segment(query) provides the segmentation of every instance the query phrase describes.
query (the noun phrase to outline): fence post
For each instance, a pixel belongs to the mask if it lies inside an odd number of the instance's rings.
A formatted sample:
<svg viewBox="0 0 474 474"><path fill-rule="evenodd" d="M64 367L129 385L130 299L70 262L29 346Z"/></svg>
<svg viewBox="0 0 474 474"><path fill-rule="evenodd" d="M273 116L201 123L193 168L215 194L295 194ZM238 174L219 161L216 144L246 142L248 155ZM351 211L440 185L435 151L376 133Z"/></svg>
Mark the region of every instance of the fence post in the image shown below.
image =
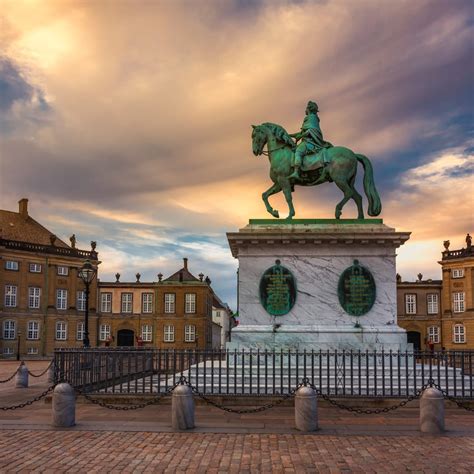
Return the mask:
<svg viewBox="0 0 474 474"><path fill-rule="evenodd" d="M172 396L172 428L178 430L185 430L194 428L194 401L191 388L186 385L177 385L173 391Z"/></svg>
<svg viewBox="0 0 474 474"><path fill-rule="evenodd" d="M310 387L306 386L302 386L297 391L295 397L295 423L298 430L305 432L310 432L318 430L317 398L316 392Z"/></svg>
<svg viewBox="0 0 474 474"><path fill-rule="evenodd" d="M444 432L445 428L444 405L444 398L442 392L434 387L430 387L425 390L422 395L420 401L420 431L424 433L437 434Z"/></svg>
<svg viewBox="0 0 474 474"><path fill-rule="evenodd" d="M76 399L74 389L72 386L67 383L61 383L55 386L53 394L52 408L53 412L52 414L53 418L53 426L58 427L70 427L75 425L75 407Z"/></svg>
<svg viewBox="0 0 474 474"><path fill-rule="evenodd" d="M29 379L28 369L24 362L22 361L20 366L17 371L15 380L16 382L16 388L28 388L28 377Z"/></svg>
<svg viewBox="0 0 474 474"><path fill-rule="evenodd" d="M48 383L53 384L55 381L55 361L53 360L48 370L48 379L47 377Z"/></svg>

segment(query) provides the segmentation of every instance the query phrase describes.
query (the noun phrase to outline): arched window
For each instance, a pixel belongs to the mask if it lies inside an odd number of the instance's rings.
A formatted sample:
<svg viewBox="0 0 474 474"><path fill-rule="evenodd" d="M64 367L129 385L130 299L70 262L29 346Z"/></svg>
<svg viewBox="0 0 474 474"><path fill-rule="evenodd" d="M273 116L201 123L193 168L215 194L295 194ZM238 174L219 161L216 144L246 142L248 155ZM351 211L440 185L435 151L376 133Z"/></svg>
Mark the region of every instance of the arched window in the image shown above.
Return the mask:
<svg viewBox="0 0 474 474"><path fill-rule="evenodd" d="M432 341L434 343L438 343L440 342L439 331L439 326L431 326L429 327L428 328L428 339Z"/></svg>
<svg viewBox="0 0 474 474"><path fill-rule="evenodd" d="M38 340L39 338L39 322L37 321L28 321L27 328L27 339L32 340Z"/></svg>
<svg viewBox="0 0 474 474"><path fill-rule="evenodd" d="M67 340L67 323L63 321L57 321L56 324L56 340Z"/></svg>
<svg viewBox="0 0 474 474"><path fill-rule="evenodd" d="M16 331L16 322L13 320L5 320L3 324L3 339L10 340L15 339Z"/></svg>
<svg viewBox="0 0 474 474"><path fill-rule="evenodd" d="M465 327L463 324L455 324L453 327L453 342L456 343L464 343L466 342L466 338Z"/></svg>

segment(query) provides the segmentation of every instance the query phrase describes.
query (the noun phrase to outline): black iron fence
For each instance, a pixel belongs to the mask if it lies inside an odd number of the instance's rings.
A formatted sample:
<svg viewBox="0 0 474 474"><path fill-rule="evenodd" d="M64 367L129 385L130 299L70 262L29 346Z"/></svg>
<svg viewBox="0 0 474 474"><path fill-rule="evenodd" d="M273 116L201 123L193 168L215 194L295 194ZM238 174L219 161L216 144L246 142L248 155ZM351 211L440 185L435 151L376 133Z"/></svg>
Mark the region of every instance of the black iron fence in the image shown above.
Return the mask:
<svg viewBox="0 0 474 474"><path fill-rule="evenodd" d="M213 395L275 396L288 393L305 377L324 394L339 397L407 397L432 380L450 396L474 400L474 351L413 352L355 351L282 351L168 350L137 348L93 348L89 349L57 349L54 356L56 381L64 380L90 393L132 394L165 393L184 375L201 393Z"/></svg>

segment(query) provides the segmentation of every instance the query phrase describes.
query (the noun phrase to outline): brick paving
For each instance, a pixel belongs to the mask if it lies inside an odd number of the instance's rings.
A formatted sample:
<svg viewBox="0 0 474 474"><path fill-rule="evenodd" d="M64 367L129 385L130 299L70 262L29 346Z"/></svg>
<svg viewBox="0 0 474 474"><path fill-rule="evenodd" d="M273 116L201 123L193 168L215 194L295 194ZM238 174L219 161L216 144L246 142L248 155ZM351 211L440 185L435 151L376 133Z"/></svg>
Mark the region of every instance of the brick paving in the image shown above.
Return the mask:
<svg viewBox="0 0 474 474"><path fill-rule="evenodd" d="M300 434L294 428L293 411L292 407L280 407L253 415L232 415L207 406L196 406L196 429L191 432L177 433L172 431L169 405L160 405L130 412L117 412L86 403L78 403L76 407L76 427L62 430L51 428L51 406L41 402L15 411L0 411L0 472L173 472L240 473L269 472L284 473L325 472L329 473L350 472L470 472L474 472L474 414L455 408L446 408L447 433L442 436L427 436L418 432L418 407L406 408L385 415L359 416L332 408L321 407L319 411L321 430L314 434ZM0 406L11 405L41 393L47 386L46 376L39 379L30 378L30 389L14 389L14 381L0 385ZM19 364L15 361L0 361L0 379L7 378ZM38 373L47 366L47 362L26 362L31 372Z"/></svg>

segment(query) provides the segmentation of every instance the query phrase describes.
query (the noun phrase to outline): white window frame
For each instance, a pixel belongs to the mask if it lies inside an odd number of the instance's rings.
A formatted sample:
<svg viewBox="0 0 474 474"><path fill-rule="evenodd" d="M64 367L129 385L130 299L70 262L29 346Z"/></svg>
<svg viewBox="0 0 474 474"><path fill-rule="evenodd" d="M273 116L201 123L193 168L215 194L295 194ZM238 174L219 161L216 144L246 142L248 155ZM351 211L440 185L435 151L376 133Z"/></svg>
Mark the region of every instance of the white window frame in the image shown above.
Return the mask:
<svg viewBox="0 0 474 474"><path fill-rule="evenodd" d="M7 284L6 286L5 284L5 307L13 308L17 306L17 299L18 287L15 285L11 285Z"/></svg>
<svg viewBox="0 0 474 474"><path fill-rule="evenodd" d="M175 340L175 326L173 325L164 325L164 342L174 342Z"/></svg>
<svg viewBox="0 0 474 474"><path fill-rule="evenodd" d="M39 321L32 320L27 322L27 339L30 340L39 340L39 331L40 325Z"/></svg>
<svg viewBox="0 0 474 474"><path fill-rule="evenodd" d="M78 311L85 311L86 307L86 299L85 290L78 290L76 293L76 307Z"/></svg>
<svg viewBox="0 0 474 474"><path fill-rule="evenodd" d="M175 293L165 293L164 298L164 312L170 314L174 314L176 311L176 297Z"/></svg>
<svg viewBox="0 0 474 474"><path fill-rule="evenodd" d="M84 340L85 328L85 323L80 321L78 321L76 327L76 340L78 341L82 341Z"/></svg>
<svg viewBox="0 0 474 474"><path fill-rule="evenodd" d="M195 342L196 338L196 326L194 325L185 325L185 342Z"/></svg>
<svg viewBox="0 0 474 474"><path fill-rule="evenodd" d="M121 293L121 312L124 313L132 313L133 309L133 293L129 292L123 292L125 293Z"/></svg>
<svg viewBox="0 0 474 474"><path fill-rule="evenodd" d="M4 347L3 350L3 354L6 355L13 355L14 353L14 351L12 347Z"/></svg>
<svg viewBox="0 0 474 474"><path fill-rule="evenodd" d="M37 355L38 353L38 348L36 347L31 347L31 346L27 348L27 354L30 355Z"/></svg>
<svg viewBox="0 0 474 474"><path fill-rule="evenodd" d="M68 276L69 274L69 268L66 266L58 266L57 269L57 275L64 276Z"/></svg>
<svg viewBox="0 0 474 474"><path fill-rule="evenodd" d="M439 295L436 293L430 293L428 294L427 295L427 314L438 314L439 310Z"/></svg>
<svg viewBox="0 0 474 474"><path fill-rule="evenodd" d="M104 313L108 313L112 312L112 293L110 292L101 292L101 312Z"/></svg>
<svg viewBox="0 0 474 474"><path fill-rule="evenodd" d="M39 263L29 263L29 272L32 273L41 273L42 271L42 265Z"/></svg>
<svg viewBox="0 0 474 474"><path fill-rule="evenodd" d="M440 330L439 326L429 326L427 332L428 336L428 340L430 340L435 344L439 343L440 341Z"/></svg>
<svg viewBox="0 0 474 474"><path fill-rule="evenodd" d="M111 332L111 326L108 324L101 324L99 328L99 340L102 341L106 342L106 341L110 340Z"/></svg>
<svg viewBox="0 0 474 474"><path fill-rule="evenodd" d="M146 324L141 326L141 337L144 343L145 342L152 342L152 336L153 330L152 325L151 325Z"/></svg>
<svg viewBox="0 0 474 474"><path fill-rule="evenodd" d="M153 311L153 293L149 292L145 293L142 293L142 313L152 313Z"/></svg>
<svg viewBox="0 0 474 474"><path fill-rule="evenodd" d="M37 287L29 287L28 292L28 307L31 309L38 309L40 308L41 298L41 288Z"/></svg>
<svg viewBox="0 0 474 474"><path fill-rule="evenodd" d="M67 322L63 321L56 321L55 328L55 340L60 341L66 341L67 339Z"/></svg>
<svg viewBox="0 0 474 474"><path fill-rule="evenodd" d="M185 313L188 314L195 314L196 312L196 293L185 293Z"/></svg>
<svg viewBox="0 0 474 474"><path fill-rule="evenodd" d="M455 268L457 269L452 269L452 273L451 274L453 279L462 278L464 277L464 269L462 268Z"/></svg>
<svg viewBox="0 0 474 474"><path fill-rule="evenodd" d="M14 320L5 320L3 323L3 339L8 340L14 340L16 337L16 321Z"/></svg>
<svg viewBox="0 0 474 474"><path fill-rule="evenodd" d="M6 260L5 263L5 269L11 271L19 271L19 263L18 261L10 260Z"/></svg>
<svg viewBox="0 0 474 474"><path fill-rule="evenodd" d="M56 292L56 309L61 310L67 310L68 290L66 289L57 289Z"/></svg>
<svg viewBox="0 0 474 474"><path fill-rule="evenodd" d="M408 294L405 294L405 310L406 314L416 314L417 312L417 295L412 293Z"/></svg>
<svg viewBox="0 0 474 474"><path fill-rule="evenodd" d="M466 333L465 326L462 324L455 324L453 327L453 343L459 344L467 342L466 341Z"/></svg>
<svg viewBox="0 0 474 474"><path fill-rule="evenodd" d="M465 293L463 292L453 292L453 312L456 313L461 313L465 311Z"/></svg>

